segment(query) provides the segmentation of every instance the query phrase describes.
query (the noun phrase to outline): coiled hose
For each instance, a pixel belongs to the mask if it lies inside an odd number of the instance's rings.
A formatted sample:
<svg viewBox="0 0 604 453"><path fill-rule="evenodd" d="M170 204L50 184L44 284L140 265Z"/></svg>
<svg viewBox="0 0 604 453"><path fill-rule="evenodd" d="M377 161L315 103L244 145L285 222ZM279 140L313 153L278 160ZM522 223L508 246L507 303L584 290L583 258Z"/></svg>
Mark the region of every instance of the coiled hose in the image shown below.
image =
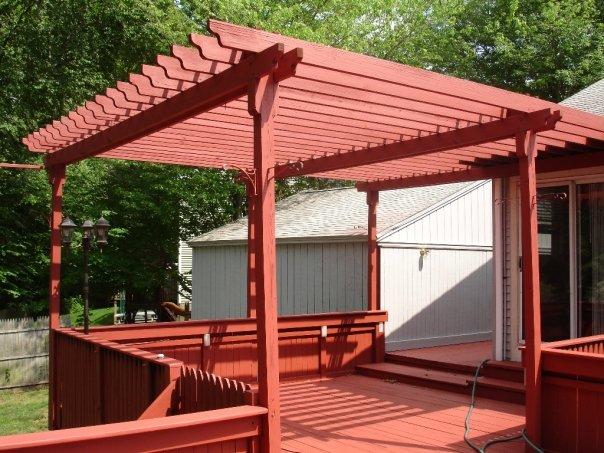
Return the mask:
<svg viewBox="0 0 604 453"><path fill-rule="evenodd" d="M485 359L480 363L476 369L474 376L471 395L471 401L465 419L464 425L465 429L464 436L464 440L468 446L478 453L482 453L486 452L487 448L495 444L517 440L522 438L535 452L544 453L544 451L534 444L527 435L524 428L519 433L506 436L500 436L486 441L481 447L474 443L468 438L471 430L471 417L476 401L476 390L479 376L482 369L490 359Z"/></svg>

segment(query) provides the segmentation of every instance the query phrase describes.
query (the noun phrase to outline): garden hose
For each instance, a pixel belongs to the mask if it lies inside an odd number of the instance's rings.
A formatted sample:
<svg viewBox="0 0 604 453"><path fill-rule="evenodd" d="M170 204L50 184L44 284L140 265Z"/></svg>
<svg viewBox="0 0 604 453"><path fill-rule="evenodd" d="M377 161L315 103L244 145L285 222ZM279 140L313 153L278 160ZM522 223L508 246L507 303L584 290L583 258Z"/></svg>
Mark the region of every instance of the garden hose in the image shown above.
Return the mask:
<svg viewBox="0 0 604 453"><path fill-rule="evenodd" d="M474 444L469 438L469 434L471 430L471 417L476 401L476 389L481 369L486 365L489 359L485 359L480 363L476 369L474 376L471 395L471 400L465 419L464 425L465 429L464 436L464 440L468 446L478 453L482 453L486 452L487 448L495 444L521 439L523 439L535 452L544 453L543 450L533 443L527 435L524 428L519 433L505 436L496 437L487 441L481 446Z"/></svg>

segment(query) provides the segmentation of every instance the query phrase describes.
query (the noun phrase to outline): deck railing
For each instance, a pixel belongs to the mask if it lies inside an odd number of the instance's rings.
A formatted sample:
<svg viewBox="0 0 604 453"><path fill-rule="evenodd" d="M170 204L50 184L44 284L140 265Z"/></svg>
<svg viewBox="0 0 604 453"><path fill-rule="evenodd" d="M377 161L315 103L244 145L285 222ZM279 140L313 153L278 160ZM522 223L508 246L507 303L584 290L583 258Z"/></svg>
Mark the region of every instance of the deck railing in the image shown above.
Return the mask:
<svg viewBox="0 0 604 453"><path fill-rule="evenodd" d="M39 451L47 453L62 453L66 451L109 452L177 451L182 452L219 451L226 453L252 452L257 442L261 417L268 413L265 408L249 406L238 407L166 417L55 431L2 437L0 451Z"/></svg>
<svg viewBox="0 0 604 453"><path fill-rule="evenodd" d="M356 365L380 361L383 356L384 341L383 324L387 318L386 311L334 313L280 317L278 321L280 372L282 378L336 374L353 372ZM222 376L255 384L257 373L256 324L254 319L240 319L196 321L147 325L116 326L93 329L96 336L183 361L185 365Z"/></svg>
<svg viewBox="0 0 604 453"><path fill-rule="evenodd" d="M176 398L177 404L172 408L175 413L182 414L248 405L255 405L256 399L256 394L249 384L215 375L210 373L189 367L183 367L179 378L176 384Z"/></svg>
<svg viewBox="0 0 604 453"><path fill-rule="evenodd" d="M56 347L55 384L52 388L55 414L53 429L59 429L136 420L178 375L181 365L179 361L168 358L161 358L156 354L108 341L93 335L84 335L69 329L54 331L53 337Z"/></svg>
<svg viewBox="0 0 604 453"><path fill-rule="evenodd" d="M604 450L604 335L595 336L544 344L542 352L542 445L547 451L570 452L600 452Z"/></svg>

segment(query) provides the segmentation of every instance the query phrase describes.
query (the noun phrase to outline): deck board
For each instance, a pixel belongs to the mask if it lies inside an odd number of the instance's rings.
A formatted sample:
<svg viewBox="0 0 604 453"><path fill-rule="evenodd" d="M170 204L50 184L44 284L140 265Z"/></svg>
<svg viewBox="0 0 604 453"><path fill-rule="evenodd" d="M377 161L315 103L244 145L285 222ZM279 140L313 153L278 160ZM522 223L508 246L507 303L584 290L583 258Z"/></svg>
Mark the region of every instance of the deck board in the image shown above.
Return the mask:
<svg viewBox="0 0 604 453"><path fill-rule="evenodd" d="M421 359L430 360L437 362L467 365L474 367L481 363L485 359L490 359L492 356L492 345L491 341L483 341L479 342L465 343L459 344L395 351L391 351L390 354Z"/></svg>
<svg viewBox="0 0 604 453"><path fill-rule="evenodd" d="M284 452L297 453L316 451L347 452L397 451L402 452L471 451L463 441L464 419L469 401L468 396L437 390L390 382L357 375L350 375L331 379L285 382L281 384L282 448ZM487 439L519 431L524 423L524 407L519 405L484 399L479 401L473 415L472 439L483 442ZM520 441L493 446L489 451L511 452L524 450Z"/></svg>

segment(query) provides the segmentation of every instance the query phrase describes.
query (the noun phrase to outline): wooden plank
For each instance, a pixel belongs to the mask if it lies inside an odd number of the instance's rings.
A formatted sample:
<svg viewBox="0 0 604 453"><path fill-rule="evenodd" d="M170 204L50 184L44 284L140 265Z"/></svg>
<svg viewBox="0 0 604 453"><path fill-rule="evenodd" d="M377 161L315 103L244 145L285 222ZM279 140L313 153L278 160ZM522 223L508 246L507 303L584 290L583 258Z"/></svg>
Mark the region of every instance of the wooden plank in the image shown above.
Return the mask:
<svg viewBox="0 0 604 453"><path fill-rule="evenodd" d="M150 109L137 114L114 125L109 129L99 132L48 156L46 164L51 166L73 162L102 153L195 115L237 98L246 93L249 79L261 76L279 67L279 61L285 61L291 65L297 60L291 60L292 52L284 55L282 45L277 44L255 55L251 55L238 64L211 78L197 84ZM293 55L297 58L299 53L294 50Z"/></svg>
<svg viewBox="0 0 604 453"><path fill-rule="evenodd" d="M278 178L306 175L323 172L327 172L401 159L486 143L511 137L520 132L530 130L538 131L552 129L561 118L560 112L548 109L525 113L486 123L445 132L383 145L368 147L362 150L342 153L303 161L294 165L280 165L275 171Z"/></svg>
<svg viewBox="0 0 604 453"><path fill-rule="evenodd" d="M523 318L525 346L524 366L525 370L526 408L526 431L529 438L538 445L541 443L541 320L538 233L536 178L535 162L536 156L535 144L536 136L534 131L519 133L516 138L520 175L521 237L523 268L522 272Z"/></svg>
<svg viewBox="0 0 604 453"><path fill-rule="evenodd" d="M88 427L4 437L0 447L0 451L34 452L42 450L46 452L74 452L84 450L95 453L100 453L117 449L123 451L150 451L150 445L154 451L169 450L230 441L236 439L245 439L257 436L259 432L259 418L266 413L266 409L252 406L240 406L235 408L221 409L215 411L189 414Z"/></svg>
<svg viewBox="0 0 604 453"><path fill-rule="evenodd" d="M254 197L256 224L256 284L258 352L258 403L269 410L263 425L260 440L260 450L268 453L279 452L281 431L280 426L279 382L278 313L277 298L276 269L275 218L275 159L273 137L274 120L278 106L278 84L270 74L260 78L249 87L248 100L249 104L248 109L253 118L254 128L254 166L256 173L256 193Z"/></svg>
<svg viewBox="0 0 604 453"><path fill-rule="evenodd" d="M378 285L377 252L377 208L379 200L379 192L375 191L368 191L367 196L368 214L367 239L368 243L367 247L368 251L368 274L367 278L368 300L368 311L374 311L379 309L379 305L377 289Z"/></svg>

